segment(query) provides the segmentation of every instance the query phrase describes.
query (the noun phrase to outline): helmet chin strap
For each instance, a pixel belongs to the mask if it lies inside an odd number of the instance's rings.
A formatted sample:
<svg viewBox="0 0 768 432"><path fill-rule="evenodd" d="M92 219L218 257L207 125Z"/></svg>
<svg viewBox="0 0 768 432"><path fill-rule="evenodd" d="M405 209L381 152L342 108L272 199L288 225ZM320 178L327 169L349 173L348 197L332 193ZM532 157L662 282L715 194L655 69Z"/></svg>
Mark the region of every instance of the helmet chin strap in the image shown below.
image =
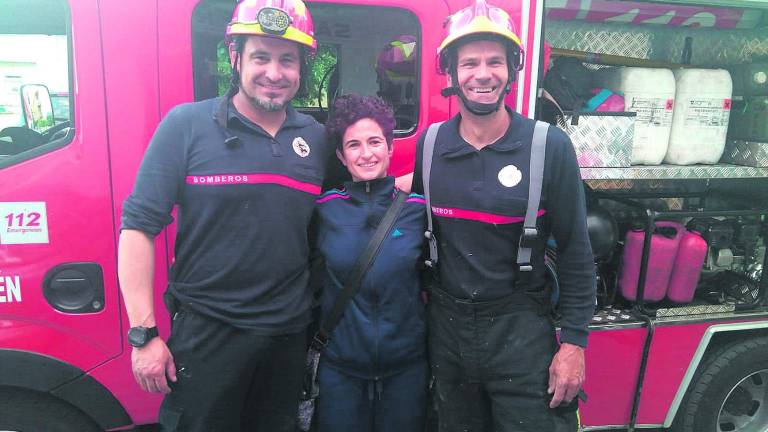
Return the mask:
<svg viewBox="0 0 768 432"><path fill-rule="evenodd" d="M515 74L510 70L509 78L502 93L496 102L492 103L481 103L467 100L467 98L460 88L455 85L442 89L440 94L444 97L449 97L453 95L457 95L467 110L474 115L479 116L484 116L489 115L498 111L502 105L505 97L511 90L511 85L515 78ZM457 72L455 68L452 68L451 73L452 82L457 83L458 81Z"/></svg>

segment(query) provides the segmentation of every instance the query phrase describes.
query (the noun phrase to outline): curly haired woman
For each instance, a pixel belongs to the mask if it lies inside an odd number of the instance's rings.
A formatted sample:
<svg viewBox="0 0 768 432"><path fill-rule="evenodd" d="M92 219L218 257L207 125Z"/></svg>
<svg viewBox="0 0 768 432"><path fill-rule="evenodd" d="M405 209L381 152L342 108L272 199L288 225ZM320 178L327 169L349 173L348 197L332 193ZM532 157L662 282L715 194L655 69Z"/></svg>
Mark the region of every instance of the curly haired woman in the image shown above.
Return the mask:
<svg viewBox="0 0 768 432"><path fill-rule="evenodd" d="M390 234L385 238L379 254L363 279L359 290L349 303L340 322L330 336L330 343L325 349L319 368L318 426L320 432L423 432L428 376L426 349L425 308L421 298L420 269L425 226L425 201L421 195L410 194ZM336 155L353 179L340 188L328 191L317 199L317 247L325 258L323 277L322 306L323 316L328 314L358 258L396 194L394 178L386 175L392 153L394 120L391 108L378 97L349 95L338 98L326 127L330 143L336 143Z"/></svg>

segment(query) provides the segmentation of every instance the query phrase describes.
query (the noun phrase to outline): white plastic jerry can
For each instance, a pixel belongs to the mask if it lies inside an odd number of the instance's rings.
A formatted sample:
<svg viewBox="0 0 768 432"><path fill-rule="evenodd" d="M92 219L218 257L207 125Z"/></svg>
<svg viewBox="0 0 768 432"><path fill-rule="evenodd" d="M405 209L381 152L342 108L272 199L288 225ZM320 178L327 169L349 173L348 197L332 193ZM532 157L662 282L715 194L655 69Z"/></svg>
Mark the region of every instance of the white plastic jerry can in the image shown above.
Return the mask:
<svg viewBox="0 0 768 432"><path fill-rule="evenodd" d="M664 161L671 164L683 165L698 164L713 164L719 161L724 151L731 109L732 81L730 73L723 69L679 69L674 71L676 82L676 102L669 145Z"/></svg>
<svg viewBox="0 0 768 432"><path fill-rule="evenodd" d="M675 106L675 77L670 69L629 67L603 69L597 73L597 82L603 87L623 93L625 98L626 111L636 112L635 130L633 138L631 164L657 165L661 163L667 153Z"/></svg>

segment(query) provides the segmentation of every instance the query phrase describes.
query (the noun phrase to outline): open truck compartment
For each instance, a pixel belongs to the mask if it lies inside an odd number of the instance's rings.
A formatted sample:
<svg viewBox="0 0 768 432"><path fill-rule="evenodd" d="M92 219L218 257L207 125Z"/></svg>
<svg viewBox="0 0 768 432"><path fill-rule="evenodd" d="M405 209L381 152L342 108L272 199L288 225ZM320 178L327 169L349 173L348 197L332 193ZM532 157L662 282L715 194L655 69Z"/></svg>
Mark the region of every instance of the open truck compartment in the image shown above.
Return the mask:
<svg viewBox="0 0 768 432"><path fill-rule="evenodd" d="M598 303L592 326L641 323L637 310L660 319L683 320L687 317L728 316L744 310L764 309L767 282L762 276L766 253L766 216L768 205L768 134L762 133L768 118L763 107L768 91L768 5L757 2L690 2L580 1L552 0L544 3L543 38L551 48L550 72L560 63L581 62L594 93L609 87L625 99L627 113L575 112L580 125L573 125L574 112L568 112L554 123L567 130L575 143L583 177L586 183L593 244L597 242ZM642 133L647 146L661 147L661 158L653 156L660 163L649 163L647 158L628 158ZM702 153L712 153L712 136L727 133L719 155L703 157L712 163L681 164L672 162L700 158ZM665 246L663 241L678 234L658 220L679 222L680 235L695 236L683 242ZM670 157L672 140L689 155ZM662 103L658 112L637 107L654 100ZM547 117L548 99L539 99L538 116ZM689 111L678 117L663 111L665 107ZM695 281L681 273L692 273L697 265L701 276ZM693 298L679 292L693 289L689 285L695 283ZM642 130L642 120L657 129ZM542 78L543 88L549 90L550 80ZM654 232L647 245L644 232ZM635 272L632 284L626 275Z"/></svg>
<svg viewBox="0 0 768 432"><path fill-rule="evenodd" d="M765 106L768 57L768 4L752 1L591 1L549 0L544 2L542 36L552 51L547 73L557 72L558 61L587 75L573 77L572 83L587 81L592 88L582 89L584 106L605 88L615 86L585 114L583 106L559 114L547 97L558 92L541 73L537 116L565 128L573 140L586 186L589 228L596 259L598 303L591 324L590 351L601 355L589 355L587 391L593 398L582 407L585 431L627 427L670 427L676 431L725 430L763 430L766 421L761 322L765 321L768 280L764 271L768 238L768 161ZM659 139L673 140L690 154L669 156L670 140L663 144ZM639 133L646 150L643 155L633 154ZM674 117L679 104L688 104L685 117ZM629 116L614 111L634 111ZM682 75L680 70L699 70Z"/></svg>

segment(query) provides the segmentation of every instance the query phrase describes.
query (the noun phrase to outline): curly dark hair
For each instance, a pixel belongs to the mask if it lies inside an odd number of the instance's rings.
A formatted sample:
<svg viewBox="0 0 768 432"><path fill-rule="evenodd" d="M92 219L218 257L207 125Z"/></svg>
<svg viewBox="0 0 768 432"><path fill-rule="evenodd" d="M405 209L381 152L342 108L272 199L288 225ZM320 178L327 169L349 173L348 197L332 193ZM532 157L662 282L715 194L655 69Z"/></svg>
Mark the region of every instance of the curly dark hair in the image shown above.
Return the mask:
<svg viewBox="0 0 768 432"><path fill-rule="evenodd" d="M383 100L376 96L363 96L355 94L339 96L335 101L326 125L326 132L329 142L334 143L337 149L342 150L343 136L348 127L363 119L368 118L374 121L380 126L389 147L392 146L395 122L393 109Z"/></svg>

